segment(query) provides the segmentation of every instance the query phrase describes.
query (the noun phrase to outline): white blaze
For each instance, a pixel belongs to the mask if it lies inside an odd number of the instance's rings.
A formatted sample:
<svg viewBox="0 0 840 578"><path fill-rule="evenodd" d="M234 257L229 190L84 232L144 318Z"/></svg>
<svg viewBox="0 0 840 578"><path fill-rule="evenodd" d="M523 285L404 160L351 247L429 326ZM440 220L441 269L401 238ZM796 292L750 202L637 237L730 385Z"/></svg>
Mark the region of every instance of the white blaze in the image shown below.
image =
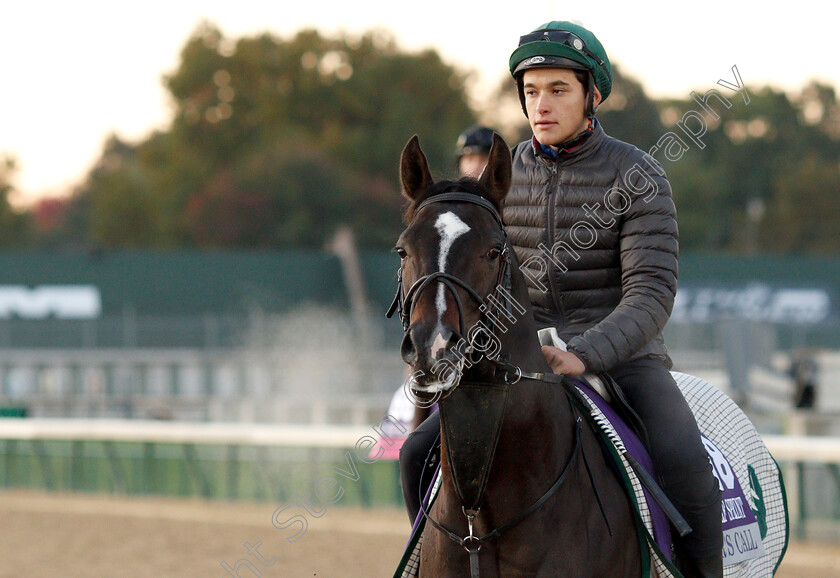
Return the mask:
<svg viewBox="0 0 840 578"><path fill-rule="evenodd" d="M439 250L438 267L441 272L445 272L446 261L450 250L455 240L462 235L471 230L458 216L451 212L447 212L440 215L436 221L435 226L441 237L441 241ZM444 294L445 288L443 284L439 284L436 302L440 319L445 308L445 303Z"/></svg>
<svg viewBox="0 0 840 578"><path fill-rule="evenodd" d="M439 271L444 272L448 255L455 240L462 235L470 231L470 227L463 222L458 216L451 212L447 212L440 215L434 225L440 234L441 240L439 249L438 266ZM437 289L436 302L438 314L438 330L432 346L431 356L435 358L438 350L445 346L445 341L442 337L441 321L445 308L445 286L440 282Z"/></svg>

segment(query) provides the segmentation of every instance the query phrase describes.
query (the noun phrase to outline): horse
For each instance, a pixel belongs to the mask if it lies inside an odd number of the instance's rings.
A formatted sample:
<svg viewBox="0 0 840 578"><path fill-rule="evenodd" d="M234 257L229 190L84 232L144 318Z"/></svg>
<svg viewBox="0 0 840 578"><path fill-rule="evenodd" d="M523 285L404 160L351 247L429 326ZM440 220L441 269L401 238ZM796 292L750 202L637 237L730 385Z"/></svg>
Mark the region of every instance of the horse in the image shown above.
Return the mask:
<svg viewBox="0 0 840 578"><path fill-rule="evenodd" d="M560 376L553 374L541 351L524 280L499 215L511 181L511 152L502 138L495 134L488 164L479 179L434 182L416 135L404 147L400 163L402 191L410 203L404 215L407 225L395 248L401 260L397 295L389 313L398 310L405 330L400 356L412 367L411 390L426 401L437 400L441 416L441 475L437 497L427 513L418 575L436 577L572 576L576 577L639 576L642 568L640 546L631 503L616 476L602 456L602 446Z"/></svg>

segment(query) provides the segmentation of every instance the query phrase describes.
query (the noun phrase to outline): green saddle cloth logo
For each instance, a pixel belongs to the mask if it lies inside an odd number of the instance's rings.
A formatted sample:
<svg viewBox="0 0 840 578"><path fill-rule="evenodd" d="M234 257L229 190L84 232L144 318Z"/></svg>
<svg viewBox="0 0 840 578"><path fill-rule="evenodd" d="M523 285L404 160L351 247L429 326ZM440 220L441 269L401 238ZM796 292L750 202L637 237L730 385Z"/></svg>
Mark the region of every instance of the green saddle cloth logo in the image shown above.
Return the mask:
<svg viewBox="0 0 840 578"><path fill-rule="evenodd" d="M766 537L768 530L766 519L766 507L763 498L763 492L761 488L757 474L752 466L748 465L749 482L752 497L755 505L751 508L759 525L759 528L762 539Z"/></svg>

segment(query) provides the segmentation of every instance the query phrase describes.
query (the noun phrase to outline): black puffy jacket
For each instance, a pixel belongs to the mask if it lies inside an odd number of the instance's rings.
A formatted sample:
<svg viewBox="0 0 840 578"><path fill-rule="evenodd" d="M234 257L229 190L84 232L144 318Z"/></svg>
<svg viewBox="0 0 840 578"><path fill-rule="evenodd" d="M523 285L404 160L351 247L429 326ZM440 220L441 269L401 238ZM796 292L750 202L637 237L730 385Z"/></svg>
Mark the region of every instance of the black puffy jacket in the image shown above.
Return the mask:
<svg viewBox="0 0 840 578"><path fill-rule="evenodd" d="M671 313L677 285L678 233L670 186L658 161L635 147L606 135L597 122L591 135L576 147L559 153L556 161L532 140L521 143L513 149L513 183L505 201L504 218L510 239L528 281L530 297L538 327L553 326L591 372L603 372L629 360L644 357L654 357L671 366L661 333Z"/></svg>

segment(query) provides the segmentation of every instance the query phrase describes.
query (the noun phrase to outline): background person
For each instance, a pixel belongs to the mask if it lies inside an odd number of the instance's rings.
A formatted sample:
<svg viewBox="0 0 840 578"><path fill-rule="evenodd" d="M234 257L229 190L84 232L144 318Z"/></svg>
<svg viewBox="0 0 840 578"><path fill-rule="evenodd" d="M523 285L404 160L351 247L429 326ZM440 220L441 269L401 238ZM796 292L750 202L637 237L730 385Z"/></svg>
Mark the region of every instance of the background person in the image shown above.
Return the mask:
<svg viewBox="0 0 840 578"><path fill-rule="evenodd" d="M794 382L794 404L797 409L804 409L813 410L816 404L817 388L818 364L815 357L814 352L805 349L798 350L793 354L789 372Z"/></svg>
<svg viewBox="0 0 840 578"><path fill-rule="evenodd" d="M460 177L466 177L479 178L488 161L494 133L494 129L481 125L473 125L464 131L458 138L456 146L456 160Z"/></svg>

